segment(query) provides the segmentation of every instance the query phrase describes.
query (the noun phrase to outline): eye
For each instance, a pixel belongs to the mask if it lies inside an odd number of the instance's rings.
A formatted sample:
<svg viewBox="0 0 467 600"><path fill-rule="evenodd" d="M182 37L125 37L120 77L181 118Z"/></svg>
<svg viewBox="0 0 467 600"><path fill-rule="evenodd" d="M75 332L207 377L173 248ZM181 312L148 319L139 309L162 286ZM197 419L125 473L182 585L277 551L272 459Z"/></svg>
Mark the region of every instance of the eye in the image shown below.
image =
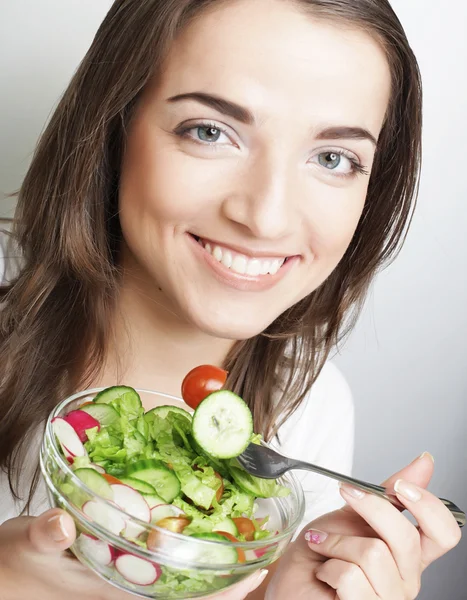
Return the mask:
<svg viewBox="0 0 467 600"><path fill-rule="evenodd" d="M345 156L336 152L325 152L318 155L318 160L319 164L327 169L341 173L346 173L352 171L352 164L350 160Z"/></svg>
<svg viewBox="0 0 467 600"><path fill-rule="evenodd" d="M344 150L328 150L318 154L313 158L317 158L317 163L329 171L333 175L340 177L349 177L354 176L358 173L369 175L369 173L356 157Z"/></svg>
<svg viewBox="0 0 467 600"><path fill-rule="evenodd" d="M215 123L196 123L188 126L180 127L174 132L181 137L190 139L192 141L201 145L211 146L230 145L236 145L224 129Z"/></svg>

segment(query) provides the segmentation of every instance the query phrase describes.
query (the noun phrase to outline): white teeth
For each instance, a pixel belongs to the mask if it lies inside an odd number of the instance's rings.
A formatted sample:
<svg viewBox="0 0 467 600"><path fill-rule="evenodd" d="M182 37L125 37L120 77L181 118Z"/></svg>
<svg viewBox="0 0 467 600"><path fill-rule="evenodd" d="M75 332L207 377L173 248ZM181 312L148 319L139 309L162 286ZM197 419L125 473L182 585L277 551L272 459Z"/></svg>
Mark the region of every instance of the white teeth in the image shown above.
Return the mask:
<svg viewBox="0 0 467 600"><path fill-rule="evenodd" d="M247 268L247 262L248 262L246 258L240 255L237 255L233 260L231 268L231 270L240 274L246 274Z"/></svg>
<svg viewBox="0 0 467 600"><path fill-rule="evenodd" d="M261 261L257 259L253 259L248 261L246 273L251 276L256 276L260 274L261 268Z"/></svg>
<svg viewBox="0 0 467 600"><path fill-rule="evenodd" d="M271 262L267 260L263 261L261 261L261 268L260 273L261 275L265 275L269 273L270 265L271 267Z"/></svg>
<svg viewBox="0 0 467 600"><path fill-rule="evenodd" d="M269 259L249 258L240 254L233 255L231 251L216 245L214 247L209 243L204 243L200 240L199 242L205 249L209 253L219 262L236 273L243 275L255 276L268 274L275 275L285 261L285 258L281 259Z"/></svg>
<svg viewBox="0 0 467 600"><path fill-rule="evenodd" d="M269 270L270 274L274 275L275 274L277 273L281 265L280 261L276 259L277 260L273 260L271 266Z"/></svg>
<svg viewBox="0 0 467 600"><path fill-rule="evenodd" d="M222 264L228 268L232 267L233 259L231 252L227 250L224 250L223 252L222 261L221 259Z"/></svg>
<svg viewBox="0 0 467 600"><path fill-rule="evenodd" d="M217 261L220 262L222 261L223 252L222 250L219 246L215 246L213 252L212 250L212 254Z"/></svg>

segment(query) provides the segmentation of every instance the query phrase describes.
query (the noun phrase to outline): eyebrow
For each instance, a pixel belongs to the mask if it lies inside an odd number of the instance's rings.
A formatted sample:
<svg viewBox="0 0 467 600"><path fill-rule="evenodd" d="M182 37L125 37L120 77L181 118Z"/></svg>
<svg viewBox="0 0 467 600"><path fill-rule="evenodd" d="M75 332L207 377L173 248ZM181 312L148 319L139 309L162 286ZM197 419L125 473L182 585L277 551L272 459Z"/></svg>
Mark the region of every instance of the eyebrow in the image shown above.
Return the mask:
<svg viewBox="0 0 467 600"><path fill-rule="evenodd" d="M236 120L242 123L250 125L255 123L255 119L252 113L246 108L238 104L219 96L202 92L190 92L173 96L167 99L168 103L173 103L188 100L196 101ZM376 148L378 140L366 129L361 127L339 126L332 126L324 129L317 135L317 139L323 140L342 139L367 140L371 142Z"/></svg>

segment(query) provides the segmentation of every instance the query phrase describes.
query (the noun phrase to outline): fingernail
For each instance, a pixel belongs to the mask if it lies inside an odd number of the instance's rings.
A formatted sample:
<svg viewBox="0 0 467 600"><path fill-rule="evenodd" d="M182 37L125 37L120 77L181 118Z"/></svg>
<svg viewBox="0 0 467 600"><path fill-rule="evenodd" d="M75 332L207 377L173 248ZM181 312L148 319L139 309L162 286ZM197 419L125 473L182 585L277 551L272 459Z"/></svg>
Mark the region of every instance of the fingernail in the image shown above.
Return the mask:
<svg viewBox="0 0 467 600"><path fill-rule="evenodd" d="M57 515L48 519L49 527L48 532L51 538L56 542L62 542L66 540L69 536L66 530L65 525L63 519L63 515Z"/></svg>
<svg viewBox="0 0 467 600"><path fill-rule="evenodd" d="M422 498L422 494L416 486L408 482L398 478L394 485L394 490L399 494L408 500L412 502L417 502Z"/></svg>
<svg viewBox="0 0 467 600"><path fill-rule="evenodd" d="M434 464L434 458L432 454L426 451L422 453L416 460L421 460L426 456L428 456L432 461Z"/></svg>
<svg viewBox="0 0 467 600"><path fill-rule="evenodd" d="M255 582L255 589L260 586L267 576L268 574L268 570L264 569L261 569L259 573Z"/></svg>
<svg viewBox="0 0 467 600"><path fill-rule="evenodd" d="M320 544L324 542L327 538L328 534L319 530L310 530L305 533L305 540L310 544Z"/></svg>
<svg viewBox="0 0 467 600"><path fill-rule="evenodd" d="M339 482L339 486L342 491L346 494L356 499L361 499L365 496L365 492L359 489L353 487L346 484L343 484Z"/></svg>

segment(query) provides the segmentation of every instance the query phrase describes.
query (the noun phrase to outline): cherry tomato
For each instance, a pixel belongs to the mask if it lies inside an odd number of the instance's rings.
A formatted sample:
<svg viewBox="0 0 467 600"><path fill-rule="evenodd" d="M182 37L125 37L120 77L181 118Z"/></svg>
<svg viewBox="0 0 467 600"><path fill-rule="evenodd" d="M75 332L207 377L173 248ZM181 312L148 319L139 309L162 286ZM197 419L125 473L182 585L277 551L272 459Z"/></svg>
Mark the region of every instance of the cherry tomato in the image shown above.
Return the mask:
<svg viewBox="0 0 467 600"><path fill-rule="evenodd" d="M185 377L182 383L182 396L187 405L194 409L210 394L221 389L226 381L228 373L224 370L211 365L202 365L191 370Z"/></svg>
<svg viewBox="0 0 467 600"><path fill-rule="evenodd" d="M231 541L229 542L238 543L240 541L231 534L227 532L221 531L215 531L215 533L220 535ZM244 563L246 562L246 558L245 553L242 548L236 548L239 563Z"/></svg>
<svg viewBox="0 0 467 600"><path fill-rule="evenodd" d="M190 524L190 520L185 517L166 517L156 523L157 526L176 533L181 533L185 527ZM164 543L164 537L162 533L156 530L152 530L149 534L147 540L147 547L149 551L156 550Z"/></svg>
<svg viewBox="0 0 467 600"><path fill-rule="evenodd" d="M255 527L253 523L249 518L244 517L232 518L237 528L239 533L239 534L244 536L247 541L253 541L254 539Z"/></svg>

